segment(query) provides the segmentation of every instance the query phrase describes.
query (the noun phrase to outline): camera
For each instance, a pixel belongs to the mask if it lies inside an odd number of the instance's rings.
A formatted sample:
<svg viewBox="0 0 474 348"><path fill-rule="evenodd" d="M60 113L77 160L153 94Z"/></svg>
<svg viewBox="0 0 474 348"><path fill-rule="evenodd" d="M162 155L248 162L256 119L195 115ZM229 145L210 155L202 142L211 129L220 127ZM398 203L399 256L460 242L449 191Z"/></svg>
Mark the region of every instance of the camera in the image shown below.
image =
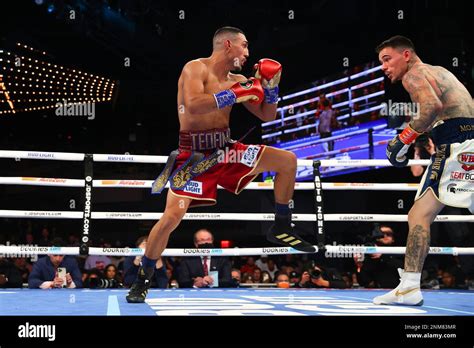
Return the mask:
<svg viewBox="0 0 474 348"><path fill-rule="evenodd" d="M321 278L321 271L318 269L312 268L314 269L309 270L309 272L311 279L317 279Z"/></svg>
<svg viewBox="0 0 474 348"><path fill-rule="evenodd" d="M89 284L90 288L117 288L122 287L120 283L114 279L103 279L94 277L89 279Z"/></svg>

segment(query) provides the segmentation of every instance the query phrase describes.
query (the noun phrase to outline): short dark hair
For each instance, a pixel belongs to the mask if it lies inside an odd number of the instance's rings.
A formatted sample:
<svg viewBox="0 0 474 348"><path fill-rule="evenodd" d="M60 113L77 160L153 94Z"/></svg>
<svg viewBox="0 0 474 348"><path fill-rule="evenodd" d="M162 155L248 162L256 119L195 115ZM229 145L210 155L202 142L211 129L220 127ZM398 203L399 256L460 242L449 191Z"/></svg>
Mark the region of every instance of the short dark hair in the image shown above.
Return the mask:
<svg viewBox="0 0 474 348"><path fill-rule="evenodd" d="M330 106L330 104L329 100L325 99L322 103L324 107L326 107Z"/></svg>
<svg viewBox="0 0 474 348"><path fill-rule="evenodd" d="M225 26L216 30L213 37L214 38L218 35L224 33L232 33L237 34L241 33L241 34L245 35L243 31L240 29L235 27L229 26Z"/></svg>
<svg viewBox="0 0 474 348"><path fill-rule="evenodd" d="M213 49L214 50L218 47L218 43L220 43L221 39L227 36L225 35L230 33L233 37L234 36L240 33L241 34L245 35L241 29L234 27L229 26L225 26L218 29L215 33L212 41Z"/></svg>
<svg viewBox="0 0 474 348"><path fill-rule="evenodd" d="M415 53L415 47L412 41L408 38L400 35L396 35L384 41L377 46L375 50L377 54L383 49L387 47L398 48L406 48L411 50Z"/></svg>

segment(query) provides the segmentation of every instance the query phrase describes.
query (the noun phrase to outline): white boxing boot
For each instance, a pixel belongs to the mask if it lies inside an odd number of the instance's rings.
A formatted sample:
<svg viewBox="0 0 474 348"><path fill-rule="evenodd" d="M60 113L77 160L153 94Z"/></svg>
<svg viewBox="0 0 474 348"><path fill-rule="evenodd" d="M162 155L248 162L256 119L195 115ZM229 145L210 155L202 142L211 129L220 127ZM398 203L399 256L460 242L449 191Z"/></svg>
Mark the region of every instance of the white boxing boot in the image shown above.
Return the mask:
<svg viewBox="0 0 474 348"><path fill-rule="evenodd" d="M423 303L423 297L420 288L421 273L408 272L404 272L404 270L399 268L398 271L400 275L401 281L399 285L394 289L388 293L374 298L372 302L376 305L402 305L421 306Z"/></svg>

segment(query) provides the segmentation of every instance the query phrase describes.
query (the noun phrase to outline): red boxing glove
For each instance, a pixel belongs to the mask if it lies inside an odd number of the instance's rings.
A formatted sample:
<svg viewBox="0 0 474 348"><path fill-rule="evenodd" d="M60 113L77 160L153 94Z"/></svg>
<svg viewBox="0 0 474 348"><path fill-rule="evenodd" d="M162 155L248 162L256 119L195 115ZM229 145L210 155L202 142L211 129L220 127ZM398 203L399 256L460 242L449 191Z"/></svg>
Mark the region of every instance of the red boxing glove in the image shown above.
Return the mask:
<svg viewBox="0 0 474 348"><path fill-rule="evenodd" d="M263 88L273 88L279 85L281 75L282 67L280 63L271 59L265 58L260 60L257 64L254 65L254 69L256 70L255 75L256 78L261 80Z"/></svg>
<svg viewBox="0 0 474 348"><path fill-rule="evenodd" d="M252 77L248 80L234 84L230 89L235 94L236 98L235 102L238 103L246 102L247 101L252 104L258 104L262 103L264 96L264 92L260 81Z"/></svg>
<svg viewBox="0 0 474 348"><path fill-rule="evenodd" d="M264 92L260 81L252 77L249 80L236 83L228 89L215 94L214 95L218 109L221 109L228 106L232 105L236 103L248 102L252 104L259 104L263 102L264 96Z"/></svg>

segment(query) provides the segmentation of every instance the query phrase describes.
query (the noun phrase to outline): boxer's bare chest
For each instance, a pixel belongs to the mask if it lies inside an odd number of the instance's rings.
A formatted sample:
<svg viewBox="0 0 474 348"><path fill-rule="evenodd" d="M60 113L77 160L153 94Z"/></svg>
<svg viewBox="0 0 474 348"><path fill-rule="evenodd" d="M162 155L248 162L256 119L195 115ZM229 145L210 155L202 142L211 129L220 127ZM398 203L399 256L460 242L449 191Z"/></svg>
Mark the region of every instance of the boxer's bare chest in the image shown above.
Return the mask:
<svg viewBox="0 0 474 348"><path fill-rule="evenodd" d="M188 113L183 105L178 105L178 112L181 130L203 130L217 128L225 128L229 126L230 114L232 107L228 107L221 109L217 109L205 114L195 115ZM208 73L203 83L205 94L210 95L214 94L229 88L238 81L236 76L230 73L228 78L224 80L219 80L213 73ZM187 86L179 86L183 88Z"/></svg>

